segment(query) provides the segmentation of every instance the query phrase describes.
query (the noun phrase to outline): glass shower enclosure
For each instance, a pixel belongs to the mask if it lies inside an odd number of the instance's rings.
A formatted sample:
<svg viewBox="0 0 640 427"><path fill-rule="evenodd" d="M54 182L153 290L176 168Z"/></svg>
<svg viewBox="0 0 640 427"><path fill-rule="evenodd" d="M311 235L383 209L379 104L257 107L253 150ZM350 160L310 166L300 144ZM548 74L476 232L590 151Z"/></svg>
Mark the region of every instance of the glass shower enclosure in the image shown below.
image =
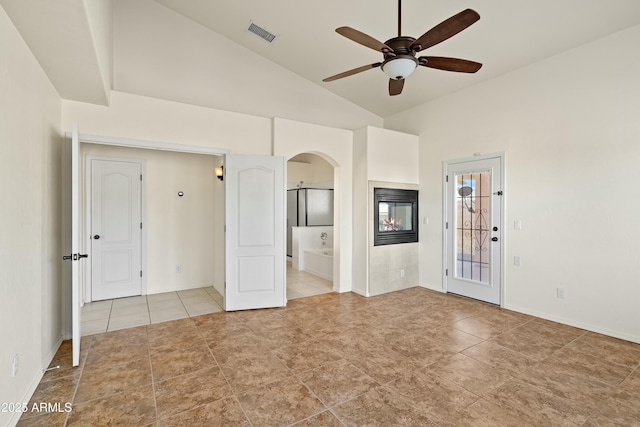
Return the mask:
<svg viewBox="0 0 640 427"><path fill-rule="evenodd" d="M292 256L292 227L297 226L333 226L333 215L334 193L333 189L300 188L287 191L287 256Z"/></svg>

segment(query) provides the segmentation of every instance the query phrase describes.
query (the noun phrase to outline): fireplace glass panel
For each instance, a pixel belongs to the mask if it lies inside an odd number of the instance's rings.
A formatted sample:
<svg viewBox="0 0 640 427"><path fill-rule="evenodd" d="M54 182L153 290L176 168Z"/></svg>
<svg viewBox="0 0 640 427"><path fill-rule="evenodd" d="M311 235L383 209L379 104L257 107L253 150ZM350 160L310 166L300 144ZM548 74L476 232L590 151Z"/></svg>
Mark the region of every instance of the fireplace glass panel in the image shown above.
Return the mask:
<svg viewBox="0 0 640 427"><path fill-rule="evenodd" d="M412 230L412 203L392 202L380 202L378 206L379 221L378 228L380 232Z"/></svg>

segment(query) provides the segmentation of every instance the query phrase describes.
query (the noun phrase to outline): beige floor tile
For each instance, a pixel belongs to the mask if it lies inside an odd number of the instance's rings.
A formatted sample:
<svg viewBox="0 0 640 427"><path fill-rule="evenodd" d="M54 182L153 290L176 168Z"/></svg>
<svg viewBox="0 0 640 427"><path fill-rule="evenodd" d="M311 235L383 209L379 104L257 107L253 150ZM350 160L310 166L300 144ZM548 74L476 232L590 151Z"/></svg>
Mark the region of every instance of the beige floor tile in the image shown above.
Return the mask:
<svg viewBox="0 0 640 427"><path fill-rule="evenodd" d="M106 300L104 301L98 301L89 303L85 303L83 307L82 308L82 313L90 312L91 311L96 310L101 311L99 310L111 309L113 302L113 300Z"/></svg>
<svg viewBox="0 0 640 427"><path fill-rule="evenodd" d="M107 318L95 320L83 320L81 323L81 335L84 336L91 335L99 333L103 333L107 331L109 320L108 316Z"/></svg>
<svg viewBox="0 0 640 427"><path fill-rule="evenodd" d="M131 314L119 315L112 315L109 321L108 331L112 331L124 329L144 325L150 324L150 319L148 311L144 312L140 312Z"/></svg>
<svg viewBox="0 0 640 427"><path fill-rule="evenodd" d="M150 310L150 323L156 323L163 322L185 318L190 316L183 307L176 307L178 308L158 309L154 310Z"/></svg>
<svg viewBox="0 0 640 427"><path fill-rule="evenodd" d="M142 295L143 296L138 296L115 299L114 298L112 308L121 308L126 306L145 305L147 304L146 296Z"/></svg>
<svg viewBox="0 0 640 427"><path fill-rule="evenodd" d="M154 311L158 311L170 309L175 309L184 308L184 305L180 299L176 297L175 299L171 299L155 301L148 301L148 308L150 312Z"/></svg>
<svg viewBox="0 0 640 427"><path fill-rule="evenodd" d="M177 292L167 292L163 293L153 294L147 295L147 299L148 303L155 302L171 301L175 301L179 300L179 296L178 296Z"/></svg>

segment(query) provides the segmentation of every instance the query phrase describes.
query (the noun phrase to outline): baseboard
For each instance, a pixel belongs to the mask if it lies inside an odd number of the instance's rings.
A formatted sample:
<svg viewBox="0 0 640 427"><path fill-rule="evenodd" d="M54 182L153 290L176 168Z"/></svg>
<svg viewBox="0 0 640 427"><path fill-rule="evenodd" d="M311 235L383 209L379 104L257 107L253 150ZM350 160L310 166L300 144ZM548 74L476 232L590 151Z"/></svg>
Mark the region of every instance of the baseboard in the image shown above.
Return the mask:
<svg viewBox="0 0 640 427"><path fill-rule="evenodd" d="M45 360L49 360L48 361L45 366L38 370L34 378L27 389L24 396L20 402L28 403L33 395L41 381L47 369L53 360L63 340L63 336L60 336L56 346L52 353L51 352ZM12 416L9 420L8 427L12 427L16 426L22 414L21 412L14 412Z"/></svg>
<svg viewBox="0 0 640 427"><path fill-rule="evenodd" d="M621 332L600 327L596 325L585 323L547 314L533 310L528 309L514 305L505 305L504 308L510 310L544 319L574 327L620 339L640 344L640 336L638 336L627 334Z"/></svg>

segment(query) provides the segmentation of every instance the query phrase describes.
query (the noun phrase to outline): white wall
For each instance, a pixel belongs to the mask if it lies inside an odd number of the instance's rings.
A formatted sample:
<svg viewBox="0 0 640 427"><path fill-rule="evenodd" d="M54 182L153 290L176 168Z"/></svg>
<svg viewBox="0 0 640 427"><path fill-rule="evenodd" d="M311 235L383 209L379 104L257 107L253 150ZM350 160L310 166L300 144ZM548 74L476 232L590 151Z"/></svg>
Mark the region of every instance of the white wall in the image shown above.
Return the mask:
<svg viewBox="0 0 640 427"><path fill-rule="evenodd" d="M352 146L352 132L345 130L276 118L273 121L273 154L288 159L302 153L309 153L316 154L329 162L334 168L334 289L340 292L350 291L352 282L352 268L351 264L352 242L352 166L353 159Z"/></svg>
<svg viewBox="0 0 640 427"><path fill-rule="evenodd" d="M353 129L368 125L382 126L382 118L334 94L328 90L196 23L151 0L114 0L114 90L179 101L186 103L270 118L277 117L348 129Z"/></svg>
<svg viewBox="0 0 640 427"><path fill-rule="evenodd" d="M145 190L145 210L144 227L146 239L144 256L146 293L151 294L214 285L214 226L216 222L224 223L224 217L217 217L214 213L214 181L220 182L214 177L213 168L223 162L220 156L202 155L120 147L94 144L82 144L83 160L87 160L86 156L105 156L109 158L130 158L144 160L146 173L143 182ZM177 191L183 191L184 197L177 197ZM177 273L176 268L179 264L181 272ZM224 203L221 197L217 202Z"/></svg>
<svg viewBox="0 0 640 427"><path fill-rule="evenodd" d="M377 128L368 126L366 130L367 146L367 176L369 180L416 184L419 180L419 139L414 135L386 129Z"/></svg>
<svg viewBox="0 0 640 427"><path fill-rule="evenodd" d="M62 101L62 129L69 132L74 122L79 124L80 133L155 141L210 147L225 148L236 154L258 154L267 155L271 154L271 119L168 101L120 92L112 92L110 107L66 100Z"/></svg>
<svg viewBox="0 0 640 427"><path fill-rule="evenodd" d="M354 213L353 290L363 295L372 296L418 285L418 244L407 244L374 246L373 235L373 192L375 187L406 189L417 189L419 177L418 157L419 147L419 140L417 136L401 132L367 126L354 132Z"/></svg>
<svg viewBox="0 0 640 427"><path fill-rule="evenodd" d="M62 339L63 327L62 311L64 292L62 285L62 239L60 228L62 222L61 187L62 138L60 130L60 98L2 8L0 8L0 111L0 180L3 184L3 200L0 206L0 270L2 274L0 281L0 390L0 402L27 402L42 376L42 369L48 366ZM13 424L20 415L0 411L0 425ZM12 376L12 359L17 353L20 361L18 375Z"/></svg>
<svg viewBox="0 0 640 427"><path fill-rule="evenodd" d="M473 156L475 152L489 153L502 151L506 152L506 178L505 307L634 341L640 342L640 313L638 309L640 266L637 259L640 229L637 225L639 202L637 184L640 180L640 78L640 53L638 49L639 25L501 77L391 117L384 122L387 127L420 135L420 214L430 216L430 224L420 229L420 278L422 286L442 290L442 161ZM556 299L556 287L566 288L566 299ZM513 220L522 220L522 231L513 230ZM512 260L515 255L521 256L522 266L515 267Z"/></svg>

